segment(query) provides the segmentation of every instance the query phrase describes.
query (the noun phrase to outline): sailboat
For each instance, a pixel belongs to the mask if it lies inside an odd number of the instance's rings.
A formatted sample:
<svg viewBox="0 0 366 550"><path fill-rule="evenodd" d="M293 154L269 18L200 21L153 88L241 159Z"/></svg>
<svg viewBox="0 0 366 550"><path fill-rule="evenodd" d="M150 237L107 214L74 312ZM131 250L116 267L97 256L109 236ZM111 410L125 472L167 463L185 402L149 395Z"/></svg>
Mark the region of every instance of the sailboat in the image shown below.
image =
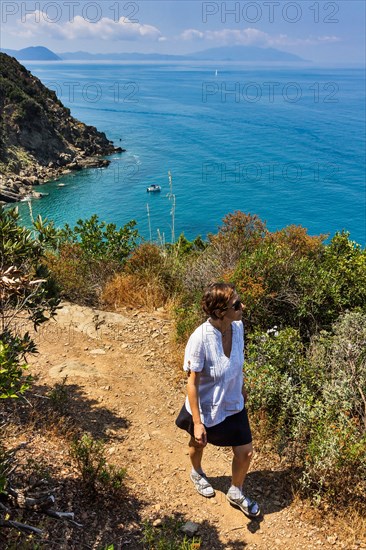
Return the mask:
<svg viewBox="0 0 366 550"><path fill-rule="evenodd" d="M216 68L215 73L215 77L219 76L218 75L218 71Z"/></svg>

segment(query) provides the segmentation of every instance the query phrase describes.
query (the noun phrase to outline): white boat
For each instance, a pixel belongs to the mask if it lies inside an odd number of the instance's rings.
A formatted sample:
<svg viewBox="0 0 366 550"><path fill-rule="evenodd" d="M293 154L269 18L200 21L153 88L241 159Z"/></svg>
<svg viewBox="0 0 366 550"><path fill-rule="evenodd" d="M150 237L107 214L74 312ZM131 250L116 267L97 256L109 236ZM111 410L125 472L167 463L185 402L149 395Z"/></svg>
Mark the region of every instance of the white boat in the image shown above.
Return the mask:
<svg viewBox="0 0 366 550"><path fill-rule="evenodd" d="M160 185L152 184L151 185L147 187L147 192L159 192L161 191L161 187Z"/></svg>

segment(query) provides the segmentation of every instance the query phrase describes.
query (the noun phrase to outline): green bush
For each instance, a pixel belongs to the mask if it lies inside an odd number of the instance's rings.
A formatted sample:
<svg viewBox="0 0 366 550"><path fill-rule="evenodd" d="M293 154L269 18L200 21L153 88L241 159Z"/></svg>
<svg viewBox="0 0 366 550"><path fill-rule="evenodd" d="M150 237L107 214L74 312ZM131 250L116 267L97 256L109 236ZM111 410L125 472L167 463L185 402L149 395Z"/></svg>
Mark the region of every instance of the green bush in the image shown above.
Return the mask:
<svg viewBox="0 0 366 550"><path fill-rule="evenodd" d="M52 285L42 276L47 274L42 264L44 253L41 243L33 236L31 231L18 225L19 217L16 209L6 211L1 208L0 213L0 369L0 398L14 397L24 392L30 379L23 379L23 372L26 367L25 359L27 354L36 352L36 348L28 333L24 333L22 328L25 321L31 321L36 328L55 313L58 303Z"/></svg>
<svg viewBox="0 0 366 550"><path fill-rule="evenodd" d="M76 461L80 470L83 481L88 490L94 492L98 490L118 491L123 488L123 483L126 473L125 469L116 467L107 463L105 456L105 446L103 441L94 439L85 433L80 440L76 439L73 442L71 448L71 455Z"/></svg>
<svg viewBox="0 0 366 550"><path fill-rule="evenodd" d="M138 233L135 227L136 223L131 221L121 228L117 229L116 225L100 222L97 216L93 215L89 220L79 220L73 230L67 223L62 230L55 230L52 224L47 224L38 219L35 225L39 234L39 238L48 247L47 265L52 275L59 286L62 297L71 301L88 305L98 305L103 288L109 279L122 270L126 260L136 246Z"/></svg>
<svg viewBox="0 0 366 550"><path fill-rule="evenodd" d="M319 500L324 494L329 498L336 498L340 505L357 501L361 503L366 490L366 316L359 312L350 312L339 318L329 333L324 332L314 337L308 349L304 347L298 331L291 328L282 330L271 329L264 334L256 333L249 339L245 369L250 398L249 405L253 419L259 423L266 435L270 435L278 450L302 470L301 487Z"/></svg>
<svg viewBox="0 0 366 550"><path fill-rule="evenodd" d="M155 528L149 521L144 522L143 527L143 537L142 541L145 549L152 550L198 550L201 546L200 539L195 537L191 539L187 538L187 536L183 536L180 530L185 521L173 517L168 517L162 524Z"/></svg>
<svg viewBox="0 0 366 550"><path fill-rule="evenodd" d="M24 338L14 337L8 333L2 333L0 341L0 399L12 398L16 398L19 394L23 394L29 386L31 379L30 377L24 377L24 371L27 367L26 362L22 363L21 359L24 358L25 353L35 352L34 344L30 340L28 334Z"/></svg>
<svg viewBox="0 0 366 550"><path fill-rule="evenodd" d="M78 243L82 252L87 259L91 259L107 261L114 261L120 264L124 262L136 245L138 237L138 233L135 228L136 224L135 220L130 221L121 228L117 229L116 225L112 223L108 224L104 222L100 222L97 215L92 215L90 219L77 221L76 225L72 230L67 223L59 234L61 242Z"/></svg>
<svg viewBox="0 0 366 550"><path fill-rule="evenodd" d="M284 452L288 447L291 441L298 422L306 421L307 410L302 410L302 403L312 401L316 395L315 386L322 382L312 370L304 354L304 348L298 331L289 327L279 332L276 326L265 333L255 333L249 340L245 368L246 384L250 397L249 406L253 416L258 415L262 420L262 427L267 434L271 436L280 453Z"/></svg>
<svg viewBox="0 0 366 550"><path fill-rule="evenodd" d="M173 311L175 323L175 334L177 343L186 343L188 338L197 326L204 321L205 315L202 310L200 298L199 296L194 304L189 303L185 304L183 299L181 299L179 305L176 306ZM192 297L188 300L191 301Z"/></svg>

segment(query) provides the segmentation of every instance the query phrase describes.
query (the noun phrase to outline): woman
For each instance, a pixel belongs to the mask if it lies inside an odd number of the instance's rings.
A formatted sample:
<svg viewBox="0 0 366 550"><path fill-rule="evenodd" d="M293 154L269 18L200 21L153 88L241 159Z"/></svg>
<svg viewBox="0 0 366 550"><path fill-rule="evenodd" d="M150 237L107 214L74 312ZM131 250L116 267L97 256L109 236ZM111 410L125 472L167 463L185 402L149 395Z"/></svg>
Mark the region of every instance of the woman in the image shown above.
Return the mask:
<svg viewBox="0 0 366 550"><path fill-rule="evenodd" d="M201 464L204 447L209 443L219 446L231 446L233 450L232 481L226 497L230 503L239 508L250 518L260 516L260 508L256 502L243 494L242 487L253 453L251 432L244 403L245 393L243 382L244 342L244 330L242 320L242 304L233 284L215 283L206 288L202 301L202 308L209 317L207 321L198 327L190 337L185 350L184 369L188 373L187 396L185 403L176 420L176 425L190 433L189 452L192 468L190 478L200 495L211 498L215 493L202 468Z"/></svg>

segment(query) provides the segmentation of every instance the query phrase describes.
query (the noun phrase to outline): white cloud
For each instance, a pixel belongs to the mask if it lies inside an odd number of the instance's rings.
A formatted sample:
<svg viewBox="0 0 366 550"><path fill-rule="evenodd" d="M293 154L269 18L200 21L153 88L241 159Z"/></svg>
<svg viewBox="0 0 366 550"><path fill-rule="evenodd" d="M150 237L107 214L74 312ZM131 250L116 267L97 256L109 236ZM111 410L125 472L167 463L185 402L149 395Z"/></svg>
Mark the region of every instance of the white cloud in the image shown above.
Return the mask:
<svg viewBox="0 0 366 550"><path fill-rule="evenodd" d="M258 29L252 28L247 28L243 29L223 29L216 31L207 30L201 31L194 29L186 29L179 37L186 41L204 41L211 42L222 45L252 45L264 47L289 46L300 45L314 45L327 42L338 42L341 40L336 36L311 36L304 38L292 38L285 34L271 35Z"/></svg>
<svg viewBox="0 0 366 550"><path fill-rule="evenodd" d="M335 42L339 42L342 40L339 37L335 36L321 36L323 37L318 37L318 40L322 42L330 42L334 43Z"/></svg>
<svg viewBox="0 0 366 550"><path fill-rule="evenodd" d="M131 22L128 18L122 17L117 21L104 17L100 18L97 22L91 22L80 16L75 16L72 21L65 22L54 22L50 21L46 14L41 11L37 11L27 14L24 22L18 21L18 27L11 33L27 38L45 36L55 39L68 40L81 39L119 41L149 40L156 41L162 39L162 34L159 29L154 26Z"/></svg>
<svg viewBox="0 0 366 550"><path fill-rule="evenodd" d="M203 39L205 38L205 34L203 32L193 29L187 29L181 34L180 38L187 41Z"/></svg>

